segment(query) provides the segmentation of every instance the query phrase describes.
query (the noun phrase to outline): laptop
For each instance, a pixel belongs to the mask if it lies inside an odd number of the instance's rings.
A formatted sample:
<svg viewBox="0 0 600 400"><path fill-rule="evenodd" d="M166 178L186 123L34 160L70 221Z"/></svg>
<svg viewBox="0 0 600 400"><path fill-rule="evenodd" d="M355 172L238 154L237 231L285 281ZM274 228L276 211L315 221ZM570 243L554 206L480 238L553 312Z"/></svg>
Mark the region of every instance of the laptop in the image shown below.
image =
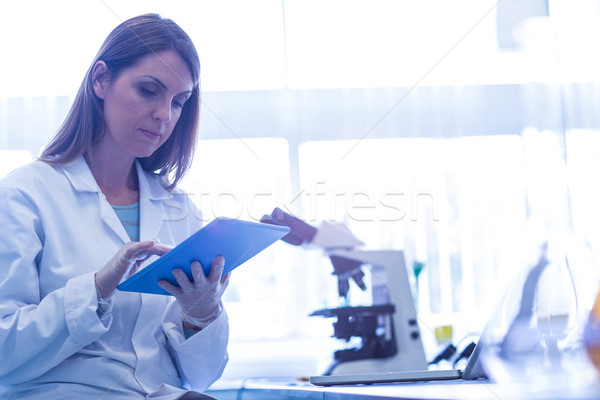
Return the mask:
<svg viewBox="0 0 600 400"><path fill-rule="evenodd" d="M403 371L391 372L350 374L340 375L323 375L310 377L310 383L320 386L367 384L386 383L413 382L425 381L470 380L488 378L479 360L479 356L484 342L480 339L468 360L464 369L428 370Z"/></svg>

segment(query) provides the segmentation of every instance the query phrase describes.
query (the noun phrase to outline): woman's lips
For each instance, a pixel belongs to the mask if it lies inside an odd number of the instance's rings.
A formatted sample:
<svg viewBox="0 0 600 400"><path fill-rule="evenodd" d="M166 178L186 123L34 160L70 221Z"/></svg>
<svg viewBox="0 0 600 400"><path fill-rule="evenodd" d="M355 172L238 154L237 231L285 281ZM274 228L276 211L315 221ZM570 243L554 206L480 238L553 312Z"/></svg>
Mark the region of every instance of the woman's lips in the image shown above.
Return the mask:
<svg viewBox="0 0 600 400"><path fill-rule="evenodd" d="M145 135L151 139L155 140L159 140L161 138L162 134L160 131L150 130L145 129L141 129L141 130Z"/></svg>

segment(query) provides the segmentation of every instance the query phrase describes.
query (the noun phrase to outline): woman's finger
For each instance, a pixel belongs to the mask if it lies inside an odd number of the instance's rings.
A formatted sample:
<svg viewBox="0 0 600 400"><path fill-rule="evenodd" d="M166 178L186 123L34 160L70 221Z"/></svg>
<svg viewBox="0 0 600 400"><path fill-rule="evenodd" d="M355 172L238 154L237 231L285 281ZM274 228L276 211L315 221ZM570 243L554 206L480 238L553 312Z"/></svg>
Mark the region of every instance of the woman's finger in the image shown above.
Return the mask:
<svg viewBox="0 0 600 400"><path fill-rule="evenodd" d="M223 273L223 271L225 263L224 257L220 256L216 256L212 262L211 269L208 277L208 281L212 283L215 283L219 281Z"/></svg>
<svg viewBox="0 0 600 400"><path fill-rule="evenodd" d="M165 280L160 280L157 282L159 286L172 295L174 295L178 294L181 290L180 288L176 286Z"/></svg>
<svg viewBox="0 0 600 400"><path fill-rule="evenodd" d="M177 268L172 271L172 273L181 289L184 292L189 292L194 290L194 287L183 270Z"/></svg>
<svg viewBox="0 0 600 400"><path fill-rule="evenodd" d="M165 254L173 248L173 247L155 243L157 242L153 241L136 242L132 242L126 245L123 255L126 259L138 261L143 260L153 255L161 256Z"/></svg>
<svg viewBox="0 0 600 400"><path fill-rule="evenodd" d="M191 263L191 268L192 276L196 285L202 284L206 281L206 277L203 269L201 264L197 261L195 261Z"/></svg>
<svg viewBox="0 0 600 400"><path fill-rule="evenodd" d="M227 272L229 273L223 275L221 278L220 282L222 286L227 287L230 278L231 272Z"/></svg>

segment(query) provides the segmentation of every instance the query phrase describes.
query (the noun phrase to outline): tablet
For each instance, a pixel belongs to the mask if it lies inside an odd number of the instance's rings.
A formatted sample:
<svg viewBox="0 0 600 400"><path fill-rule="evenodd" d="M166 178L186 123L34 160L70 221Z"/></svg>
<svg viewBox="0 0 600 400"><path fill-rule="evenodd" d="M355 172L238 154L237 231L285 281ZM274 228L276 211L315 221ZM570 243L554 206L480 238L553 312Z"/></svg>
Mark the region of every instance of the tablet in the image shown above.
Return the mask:
<svg viewBox="0 0 600 400"><path fill-rule="evenodd" d="M206 275L210 272L211 265L214 258L220 255L226 259L223 274L230 272L290 232L288 227L226 218L217 218L193 234L174 248L117 286L119 290L124 291L170 295L156 283L160 280L167 280L173 284L178 285L172 273L172 269L181 268L192 280L190 263L196 260L200 262Z"/></svg>

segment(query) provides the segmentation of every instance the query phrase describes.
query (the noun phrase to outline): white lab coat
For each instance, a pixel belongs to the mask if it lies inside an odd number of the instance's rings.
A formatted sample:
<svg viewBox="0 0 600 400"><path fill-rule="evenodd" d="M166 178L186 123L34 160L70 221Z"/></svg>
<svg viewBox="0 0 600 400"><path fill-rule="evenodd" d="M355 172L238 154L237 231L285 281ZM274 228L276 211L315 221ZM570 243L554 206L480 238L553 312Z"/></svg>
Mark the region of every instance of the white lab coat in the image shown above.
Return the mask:
<svg viewBox="0 0 600 400"><path fill-rule="evenodd" d="M99 317L97 312L98 304L93 276L129 239L122 225L95 181L84 159L80 158L68 165L56 168L39 160L16 170L0 182L0 397L57 399L70 398L149 398L172 399L182 395L184 387L202 392L220 376L227 362L228 320L224 310L210 325L187 340L183 337L178 305L171 296L141 294L117 291L112 298L112 310ZM140 191L140 240L158 238L162 244L178 244L202 225L200 214L186 194L166 191L155 177L145 173L137 163Z"/></svg>

